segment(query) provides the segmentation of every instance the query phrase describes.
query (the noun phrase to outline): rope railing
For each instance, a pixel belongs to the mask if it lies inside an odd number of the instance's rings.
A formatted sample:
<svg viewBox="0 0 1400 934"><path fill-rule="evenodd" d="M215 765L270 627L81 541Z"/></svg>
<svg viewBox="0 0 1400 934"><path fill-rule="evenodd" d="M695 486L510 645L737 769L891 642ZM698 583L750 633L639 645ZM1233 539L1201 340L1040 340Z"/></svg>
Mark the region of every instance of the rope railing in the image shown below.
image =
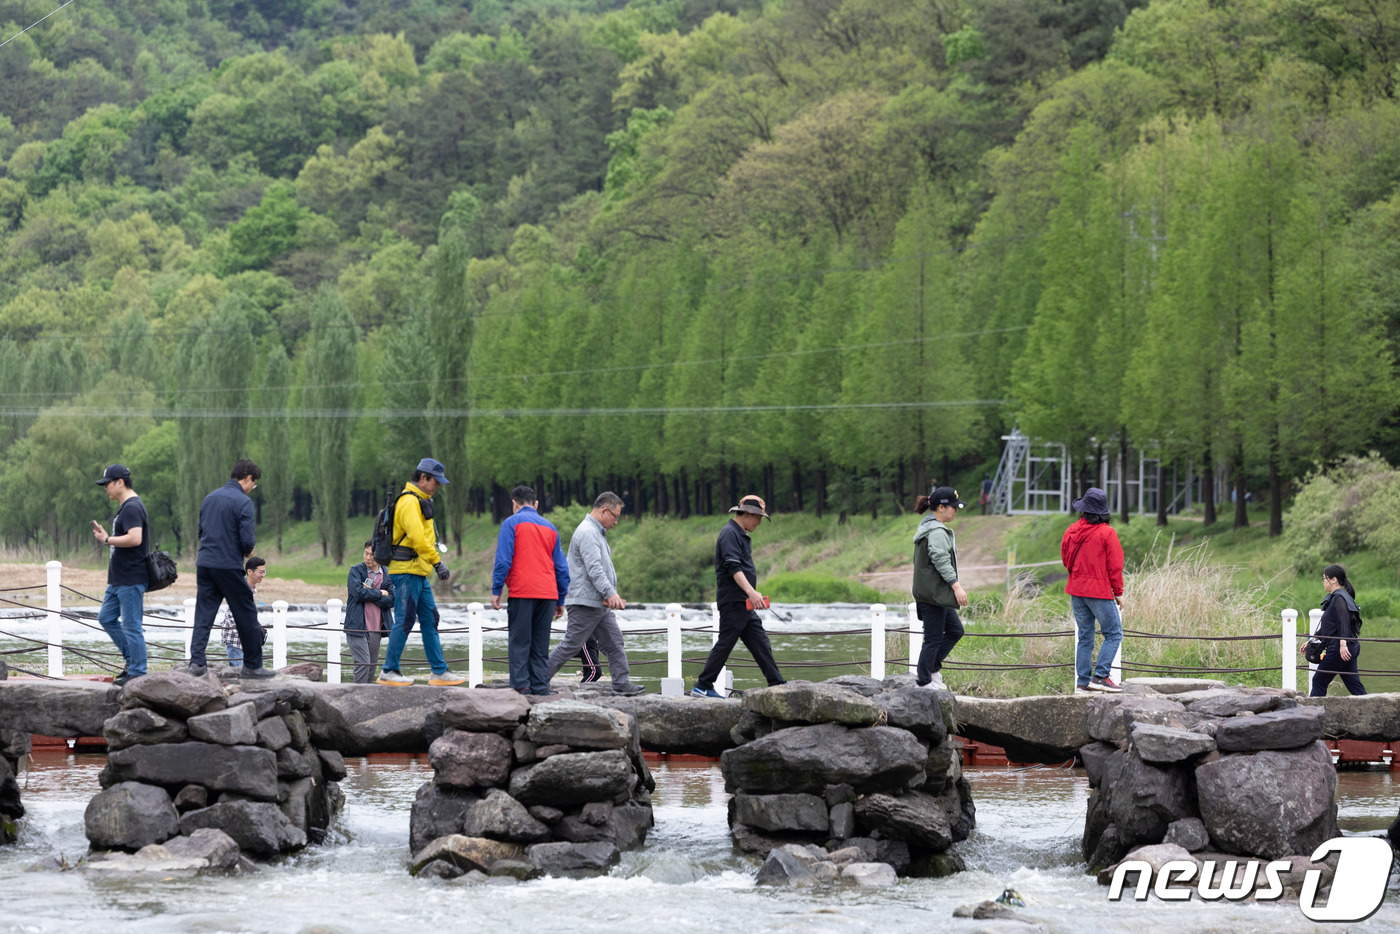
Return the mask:
<svg viewBox="0 0 1400 934"><path fill-rule="evenodd" d="M0 651L0 657L48 650L48 677L62 678L65 649L99 668L115 671L121 664L119 652L99 649L76 650L63 644L60 622L68 621L96 631L103 631L91 613L62 608L64 592L99 604L102 599L62 584L60 562L48 562L44 612L18 613L3 619L49 620L48 639L39 639L0 629L0 635L33 646ZM1123 663L1121 646L1112 668L1112 678L1119 681L1123 670L1148 674L1252 674L1279 670L1282 687L1297 689L1298 611L1290 609L1281 612L1281 628L1275 633L1228 635L1184 635L1125 628L1122 632L1136 640L1235 642L1278 640L1283 657L1279 666L1241 667L1179 664ZM325 604L325 622L292 623L288 617L290 604L279 600L272 603L271 666L282 669L291 661L324 664L327 681L340 681L346 661L342 643L342 601L333 598ZM923 625L912 602L906 609L907 624L897 625L884 603L869 606L869 626L805 630L802 635L813 638L870 636L869 658L786 660L783 667L798 669L866 669L873 677L884 678L887 665L917 670L917 653L886 659L886 636L908 636L910 648L923 642ZM683 694L682 666L701 664L706 658L681 654L685 635L710 634L712 644L718 639L719 613L712 603L708 624L682 625L682 605L674 603L665 605L665 625L628 630L628 636L667 636L665 658L632 660L632 667L654 668L666 665L661 682L663 695ZM469 655L446 662L467 667L467 683L482 684L485 664L507 664L507 657L484 655L483 635L509 632L507 626L486 625L484 605L475 602L467 604L467 625L438 628L441 634L468 634ZM187 662L190 657L196 600L184 599L182 616L143 613L143 627L184 632L184 646L148 642L148 658L161 662ZM945 664L950 670L974 672L1022 671L1074 668L1073 663L986 662L957 660ZM968 620L966 637L1001 639L1053 639L1077 637L1077 629L989 631ZM289 631L325 633L325 654L288 653ZM12 598L20 592L42 589L32 586L0 589L0 604L22 609L36 609L32 604ZM732 674L725 668L715 686L722 691L732 690ZM1400 644L1400 638L1364 637L1357 641ZM1317 630L1322 610L1309 611L1310 631ZM404 668L427 669L428 662L404 660ZM1367 669L1359 674L1400 675L1397 671ZM755 662L732 661L733 668L755 669Z"/></svg>

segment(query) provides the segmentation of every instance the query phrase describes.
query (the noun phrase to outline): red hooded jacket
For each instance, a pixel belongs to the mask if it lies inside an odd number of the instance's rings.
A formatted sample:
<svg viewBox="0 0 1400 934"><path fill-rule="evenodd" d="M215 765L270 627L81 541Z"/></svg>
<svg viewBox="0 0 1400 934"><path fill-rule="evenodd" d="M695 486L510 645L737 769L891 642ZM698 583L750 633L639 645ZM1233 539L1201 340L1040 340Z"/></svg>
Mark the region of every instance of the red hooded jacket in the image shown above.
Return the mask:
<svg viewBox="0 0 1400 934"><path fill-rule="evenodd" d="M1061 546L1062 562L1069 571L1065 592L1070 595L1092 598L1111 599L1122 595L1124 554L1116 532L1109 523L1091 525L1082 517L1066 529Z"/></svg>

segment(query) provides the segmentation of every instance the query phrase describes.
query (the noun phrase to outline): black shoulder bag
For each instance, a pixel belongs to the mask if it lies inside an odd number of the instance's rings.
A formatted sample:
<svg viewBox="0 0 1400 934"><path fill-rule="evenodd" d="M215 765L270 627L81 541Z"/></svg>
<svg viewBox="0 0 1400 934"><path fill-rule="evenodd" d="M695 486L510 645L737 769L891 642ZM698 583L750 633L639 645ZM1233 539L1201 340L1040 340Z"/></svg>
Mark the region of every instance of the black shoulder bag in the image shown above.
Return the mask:
<svg viewBox="0 0 1400 934"><path fill-rule="evenodd" d="M148 576L147 594L168 588L179 578L175 561L169 553L159 549L158 544L150 544L145 558ZM143 520L143 542L149 541L148 515L142 502Z"/></svg>

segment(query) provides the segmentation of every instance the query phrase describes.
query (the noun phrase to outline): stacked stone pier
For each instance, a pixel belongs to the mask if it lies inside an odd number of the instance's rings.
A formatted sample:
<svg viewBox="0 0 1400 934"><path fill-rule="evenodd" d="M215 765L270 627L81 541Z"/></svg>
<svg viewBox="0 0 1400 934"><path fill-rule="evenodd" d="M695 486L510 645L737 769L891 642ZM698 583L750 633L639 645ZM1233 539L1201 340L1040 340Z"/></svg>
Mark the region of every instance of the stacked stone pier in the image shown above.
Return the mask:
<svg viewBox="0 0 1400 934"><path fill-rule="evenodd" d="M604 873L624 851L641 847L653 822L650 793L656 787L642 755L637 719L626 712L564 698L533 703L511 690L455 690L440 697L433 708L432 724L441 731L428 750L435 777L419 790L411 815L412 873L439 878L503 876L524 880L539 875L594 875Z"/></svg>
<svg viewBox="0 0 1400 934"><path fill-rule="evenodd" d="M721 762L727 790L733 793L728 812L734 844L741 850L767 855L758 877L760 884L806 885L842 881L862 885L893 882L896 875L943 876L963 869L962 860L947 850L956 842L966 839L975 821L975 809L953 737L953 695L916 687L907 675L882 682L871 678L846 677L823 683L797 682L747 692L742 700L744 713L734 732L742 744L724 753Z"/></svg>

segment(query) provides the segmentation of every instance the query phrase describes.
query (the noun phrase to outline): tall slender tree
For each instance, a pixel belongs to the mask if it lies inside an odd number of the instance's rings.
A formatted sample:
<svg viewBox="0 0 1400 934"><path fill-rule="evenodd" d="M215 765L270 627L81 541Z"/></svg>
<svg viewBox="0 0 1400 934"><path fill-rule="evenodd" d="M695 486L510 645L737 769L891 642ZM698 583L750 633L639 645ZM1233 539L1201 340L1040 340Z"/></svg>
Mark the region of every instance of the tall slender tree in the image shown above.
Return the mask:
<svg viewBox="0 0 1400 934"><path fill-rule="evenodd" d="M304 407L311 415L307 431L308 461L315 518L323 555L329 555L337 566L343 564L346 550L346 523L350 500L350 436L356 388L346 375L354 372L358 329L343 299L332 285L323 285L318 291L311 308L311 326L305 358L306 378L302 393Z"/></svg>

